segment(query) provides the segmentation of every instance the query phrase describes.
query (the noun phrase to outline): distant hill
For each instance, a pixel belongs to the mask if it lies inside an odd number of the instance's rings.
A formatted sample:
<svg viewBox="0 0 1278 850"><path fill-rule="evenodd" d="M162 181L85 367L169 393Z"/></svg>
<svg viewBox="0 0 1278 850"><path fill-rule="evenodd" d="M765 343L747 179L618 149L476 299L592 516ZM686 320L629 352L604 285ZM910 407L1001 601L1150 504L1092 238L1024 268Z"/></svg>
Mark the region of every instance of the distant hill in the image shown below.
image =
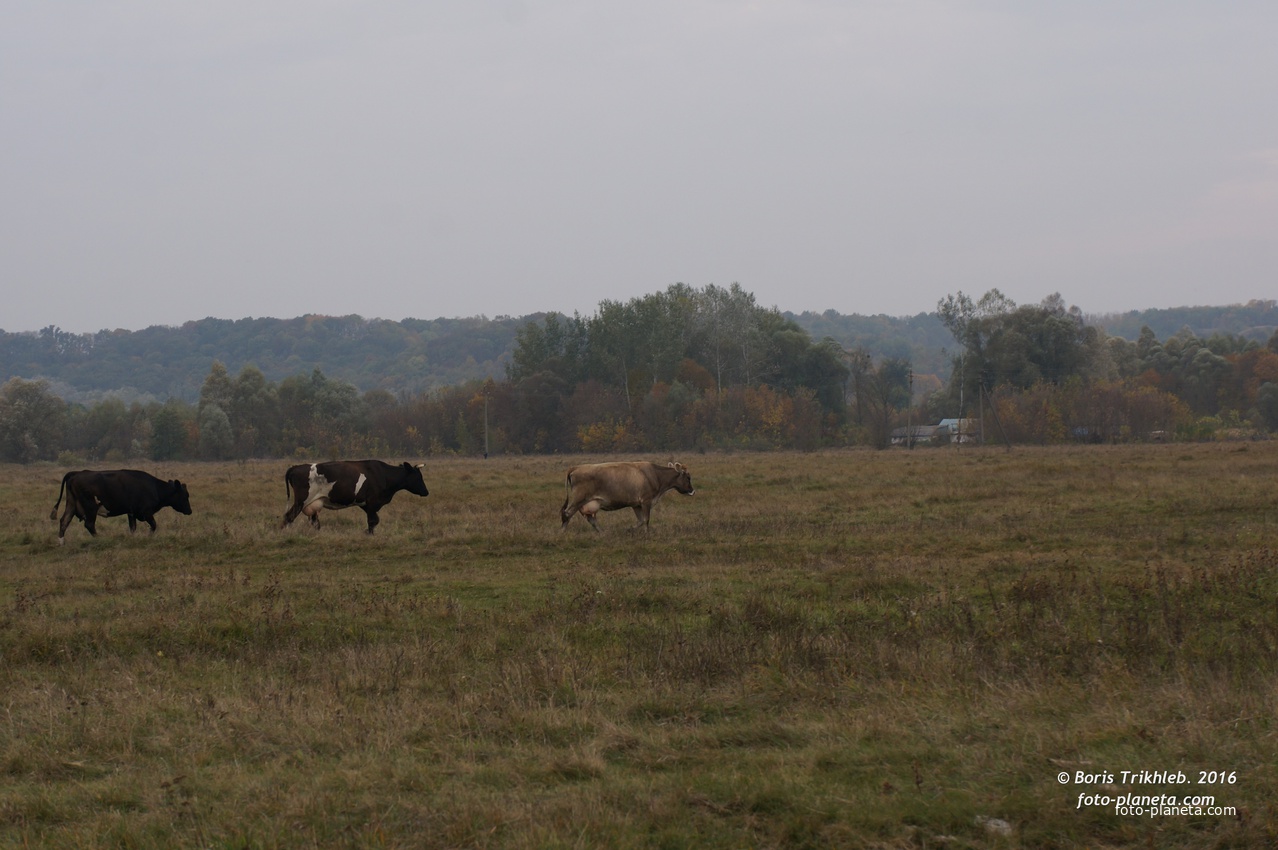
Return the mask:
<svg viewBox="0 0 1278 850"><path fill-rule="evenodd" d="M1109 335L1131 340L1138 339L1142 328L1148 326L1158 339L1164 340L1187 327L1199 338L1207 339L1218 333L1237 335L1263 343L1278 330L1278 300L1253 300L1244 305L1184 307L1135 311L1118 314L1087 315L1086 322L1104 328Z"/></svg>
<svg viewBox="0 0 1278 850"><path fill-rule="evenodd" d="M311 315L290 319L204 319L177 326L153 326L139 331L117 330L75 335L52 326L37 332L0 332L0 378L47 379L56 393L68 400L89 403L111 394L126 401L177 398L194 402L214 360L222 362L233 376L248 364L257 367L271 382L320 369L327 377L349 383L363 391L382 389L404 397L475 379L504 380L518 329L530 321L541 321L546 313L520 317L385 320ZM784 313L818 341L828 336L847 349L863 347L876 359L887 356L908 359L917 375L947 379L954 342L934 312L907 317L846 315L832 311ZM1243 306L1174 308L1088 316L1087 322L1104 327L1108 334L1135 340L1146 325L1162 340L1187 327L1203 339L1220 332L1266 341L1278 328L1278 305L1273 301L1253 301Z"/></svg>
<svg viewBox="0 0 1278 850"><path fill-rule="evenodd" d="M380 388L408 396L473 379L503 379L517 329L534 316L391 321L365 319L356 315L338 317L309 315L292 319L269 318L230 320L208 318L175 326L154 326L138 331L117 330L75 335L50 326L38 332L0 333L0 375L48 379L56 393L71 401L92 401L108 393L128 400L175 397L194 402L214 360L222 362L233 376L248 364L257 367L271 381L319 369L328 377L349 383L364 391Z"/></svg>
<svg viewBox="0 0 1278 850"><path fill-rule="evenodd" d="M809 333L814 341L829 337L848 350L862 346L875 357L891 357L909 360L917 374L933 374L944 380L949 376L949 357L945 352L955 350L954 340L935 313L921 313L911 317L891 317L883 314L868 316L853 314L847 315L828 310L822 313L806 312L798 314L783 313Z"/></svg>

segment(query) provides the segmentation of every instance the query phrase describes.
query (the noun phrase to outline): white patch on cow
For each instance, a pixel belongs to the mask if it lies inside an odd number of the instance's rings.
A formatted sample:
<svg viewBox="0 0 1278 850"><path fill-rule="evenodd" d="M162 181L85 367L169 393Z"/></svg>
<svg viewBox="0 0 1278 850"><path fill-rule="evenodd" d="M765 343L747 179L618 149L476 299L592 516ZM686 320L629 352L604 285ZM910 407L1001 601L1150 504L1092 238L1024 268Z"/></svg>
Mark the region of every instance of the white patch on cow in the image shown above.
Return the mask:
<svg viewBox="0 0 1278 850"><path fill-rule="evenodd" d="M358 478L354 489L354 493L357 497L361 490L363 485L367 479L365 475L361 473Z"/></svg>
<svg viewBox="0 0 1278 850"><path fill-rule="evenodd" d="M317 471L317 464L312 464L310 470L307 496L302 512L309 517L315 516L321 510L326 507L332 507L328 497L335 483L327 479Z"/></svg>

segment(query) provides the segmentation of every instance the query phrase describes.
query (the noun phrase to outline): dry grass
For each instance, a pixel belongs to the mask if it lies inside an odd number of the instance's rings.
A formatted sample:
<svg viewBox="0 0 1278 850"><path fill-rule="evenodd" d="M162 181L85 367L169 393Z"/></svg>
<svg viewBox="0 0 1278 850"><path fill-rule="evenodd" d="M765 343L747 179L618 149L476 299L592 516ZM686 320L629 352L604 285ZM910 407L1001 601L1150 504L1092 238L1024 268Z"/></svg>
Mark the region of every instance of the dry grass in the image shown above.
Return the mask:
<svg viewBox="0 0 1278 850"><path fill-rule="evenodd" d="M243 847L1252 847L1276 840L1278 664L1278 444L989 451L722 455L688 458L698 495L664 499L647 534L629 532L630 511L603 515L598 536L580 519L558 533L566 457L429 461L427 500L400 493L369 538L361 512L325 513L323 530L280 529L285 462L152 467L189 483L195 515L161 512L157 535L130 537L123 519L102 519L96 540L74 524L62 548L47 517L63 469L5 467L0 500L0 846ZM1097 785L1057 784L1060 770L1236 770L1236 784L1192 788L1238 810L1237 816L1120 817L1109 807L1076 808L1078 792L1107 793Z"/></svg>

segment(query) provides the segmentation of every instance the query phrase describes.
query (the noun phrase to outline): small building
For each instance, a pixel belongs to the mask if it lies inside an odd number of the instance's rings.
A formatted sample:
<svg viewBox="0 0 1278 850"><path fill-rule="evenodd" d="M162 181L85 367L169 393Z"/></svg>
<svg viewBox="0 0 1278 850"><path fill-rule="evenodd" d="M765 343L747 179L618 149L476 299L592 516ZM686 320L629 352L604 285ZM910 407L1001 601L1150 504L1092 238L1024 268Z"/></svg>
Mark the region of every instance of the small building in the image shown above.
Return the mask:
<svg viewBox="0 0 1278 850"><path fill-rule="evenodd" d="M894 446L919 445L927 445L932 443L936 436L938 426L930 425L918 425L906 427L900 427L893 429L890 435L890 443Z"/></svg>
<svg viewBox="0 0 1278 850"><path fill-rule="evenodd" d="M976 443L980 441L980 420L971 418L950 418L941 420L937 426L937 438L950 442L955 442L963 444L970 443Z"/></svg>

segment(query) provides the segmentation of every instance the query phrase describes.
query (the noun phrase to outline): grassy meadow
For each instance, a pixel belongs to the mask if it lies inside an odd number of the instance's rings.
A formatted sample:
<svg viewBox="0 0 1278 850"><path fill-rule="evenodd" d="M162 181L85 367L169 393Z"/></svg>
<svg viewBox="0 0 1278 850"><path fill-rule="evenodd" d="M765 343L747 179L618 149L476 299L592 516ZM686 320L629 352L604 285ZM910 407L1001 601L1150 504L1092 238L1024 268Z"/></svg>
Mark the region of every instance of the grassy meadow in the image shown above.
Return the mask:
<svg viewBox="0 0 1278 850"><path fill-rule="evenodd" d="M1260 847L1278 843L1278 443L684 456L698 493L665 496L647 534L630 531L631 511L600 514L601 535L579 518L559 533L564 470L579 458L429 459L427 499L399 493L370 538L362 511L324 512L318 532L299 522L282 531L285 462L134 465L189 484L194 515L160 512L158 533L129 535L125 518L101 518L95 540L76 522L59 548L50 514L64 467L4 467L0 495L0 847L915 848L1024 847ZM1230 814L1119 815L1113 803L1079 805L1079 795L1212 795ZM1186 785L1123 783L1120 771L1183 771Z"/></svg>

